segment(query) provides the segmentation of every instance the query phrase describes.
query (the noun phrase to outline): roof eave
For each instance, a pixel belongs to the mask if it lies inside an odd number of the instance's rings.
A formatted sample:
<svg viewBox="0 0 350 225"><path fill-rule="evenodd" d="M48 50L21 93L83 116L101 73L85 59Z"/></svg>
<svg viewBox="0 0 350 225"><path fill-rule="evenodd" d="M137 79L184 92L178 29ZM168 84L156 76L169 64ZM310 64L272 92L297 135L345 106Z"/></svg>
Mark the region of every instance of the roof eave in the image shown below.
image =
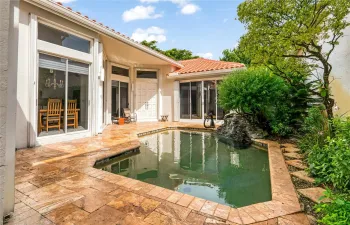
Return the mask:
<svg viewBox="0 0 350 225"><path fill-rule="evenodd" d="M63 16L67 19L71 20L73 22L78 23L89 29L91 29L109 36L125 43L126 44L152 55L180 68L183 68L184 66L178 62L158 52L143 45L116 33L110 29L107 28L101 25L96 22L91 21L85 18L81 15L72 11L49 0L23 0L31 4L33 4L39 7L49 9L52 13Z"/></svg>
<svg viewBox="0 0 350 225"><path fill-rule="evenodd" d="M234 68L218 70L204 71L203 72L187 73L181 74L177 72L169 73L167 77L169 79L181 79L185 78L186 79L196 77L203 77L212 76L225 75L229 74L233 71L237 70L246 69L246 67L237 67L239 68Z"/></svg>

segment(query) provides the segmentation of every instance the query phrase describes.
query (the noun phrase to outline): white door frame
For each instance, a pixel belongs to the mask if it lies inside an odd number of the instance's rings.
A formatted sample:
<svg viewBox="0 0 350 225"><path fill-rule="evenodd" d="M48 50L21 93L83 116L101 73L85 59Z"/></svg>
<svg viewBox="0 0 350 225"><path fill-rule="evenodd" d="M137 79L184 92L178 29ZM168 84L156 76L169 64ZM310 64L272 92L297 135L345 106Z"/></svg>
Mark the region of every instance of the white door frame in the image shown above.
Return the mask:
<svg viewBox="0 0 350 225"><path fill-rule="evenodd" d="M108 71L110 79L109 78L108 87L106 88L110 88L109 97L106 98L111 100L106 104L109 104L111 111L109 115L110 115L111 118L112 108L112 97L111 99L112 91L112 81L116 81L121 82L128 83L128 96L129 108L130 108L132 104L131 101L131 68L127 66L111 62L109 63L108 64L109 69ZM128 77L120 75L112 74L112 66L114 66L122 68L127 69L129 73L129 75ZM119 100L119 107L118 105L119 112L119 116L120 114L120 102ZM118 90L119 94L119 98L120 96L120 85Z"/></svg>
<svg viewBox="0 0 350 225"><path fill-rule="evenodd" d="M156 118L151 120L143 120L146 121L158 121L158 120L160 113L160 76L159 69L155 69L139 68L135 68L135 79L134 83L135 89L135 94L133 106L135 113L136 113L137 100L136 102L137 95L137 82L144 82L157 83L157 90L156 95L157 101L156 99L157 104L156 109ZM157 78L157 79L139 78L137 78L137 71L149 71L156 72Z"/></svg>

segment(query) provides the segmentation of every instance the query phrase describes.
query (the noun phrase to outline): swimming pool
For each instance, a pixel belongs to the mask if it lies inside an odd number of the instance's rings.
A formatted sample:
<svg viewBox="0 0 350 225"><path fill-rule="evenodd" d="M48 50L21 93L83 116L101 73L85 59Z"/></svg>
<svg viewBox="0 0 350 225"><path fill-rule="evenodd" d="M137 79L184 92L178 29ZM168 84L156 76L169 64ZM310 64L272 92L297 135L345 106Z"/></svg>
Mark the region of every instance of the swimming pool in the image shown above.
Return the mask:
<svg viewBox="0 0 350 225"><path fill-rule="evenodd" d="M217 135L207 132L201 132L172 130L166 132L158 133L146 136L140 138L141 145L140 149L131 154L118 157L110 160L97 167L110 172L187 194L234 207L240 207L252 204L271 200L271 190L268 155L267 151L257 149L253 147L242 149L238 149L222 141Z"/></svg>

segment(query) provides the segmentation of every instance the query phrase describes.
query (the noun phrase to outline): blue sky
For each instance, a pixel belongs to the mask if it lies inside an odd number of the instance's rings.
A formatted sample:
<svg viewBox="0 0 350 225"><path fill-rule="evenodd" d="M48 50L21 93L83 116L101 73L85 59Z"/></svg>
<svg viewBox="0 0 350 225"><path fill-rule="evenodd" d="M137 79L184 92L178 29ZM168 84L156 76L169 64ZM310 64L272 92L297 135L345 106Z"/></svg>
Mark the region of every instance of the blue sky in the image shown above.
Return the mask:
<svg viewBox="0 0 350 225"><path fill-rule="evenodd" d="M163 49L178 48L191 50L194 53L208 58L219 59L223 50L227 48L232 48L236 45L239 38L244 32L244 27L236 18L237 6L244 0L57 0L89 17L98 21L122 33L139 41L145 40L157 40L159 48Z"/></svg>

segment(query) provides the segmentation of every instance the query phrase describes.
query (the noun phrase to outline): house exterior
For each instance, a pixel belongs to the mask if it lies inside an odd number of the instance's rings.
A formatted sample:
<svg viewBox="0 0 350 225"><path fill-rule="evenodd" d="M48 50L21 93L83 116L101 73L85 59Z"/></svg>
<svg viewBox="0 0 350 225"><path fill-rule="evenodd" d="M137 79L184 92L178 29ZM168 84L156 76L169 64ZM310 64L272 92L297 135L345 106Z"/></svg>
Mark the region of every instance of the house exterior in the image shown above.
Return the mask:
<svg viewBox="0 0 350 225"><path fill-rule="evenodd" d="M331 93L335 101L334 113L339 116L350 116L350 106L349 102L350 96L350 26L343 30L344 36L339 39L339 44L334 50L330 58L330 62L333 67L330 80L331 80ZM350 22L350 17L348 17L348 21Z"/></svg>
<svg viewBox="0 0 350 225"><path fill-rule="evenodd" d="M134 41L122 34L59 3L49 0L20 0L19 5L19 26L17 87L16 144L17 149L91 136L102 132L105 127L112 123L112 118L123 117L124 109L128 109L137 114L137 121L158 121L162 115L168 115L168 121L195 121L202 120L207 112L212 112L217 120L223 119L223 111L217 104L217 85L223 77L235 69L245 68L243 64L210 60L202 58L178 62ZM57 99L56 103L49 103L49 99ZM60 108L53 114L52 108Z"/></svg>

